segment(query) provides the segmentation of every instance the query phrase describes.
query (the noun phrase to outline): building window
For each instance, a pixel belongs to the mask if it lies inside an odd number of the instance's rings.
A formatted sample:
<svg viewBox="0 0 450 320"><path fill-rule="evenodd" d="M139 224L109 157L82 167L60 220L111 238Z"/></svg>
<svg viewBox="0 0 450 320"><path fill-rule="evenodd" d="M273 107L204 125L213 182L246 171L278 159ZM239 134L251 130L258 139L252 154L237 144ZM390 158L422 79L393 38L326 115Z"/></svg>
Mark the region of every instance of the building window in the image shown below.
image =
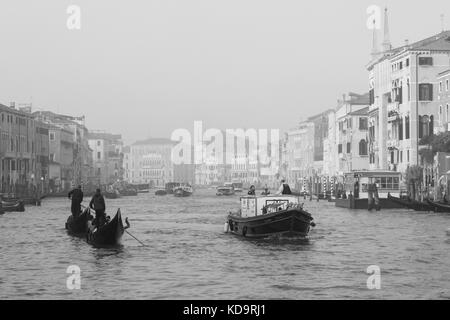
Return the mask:
<svg viewBox="0 0 450 320"><path fill-rule="evenodd" d="M366 118L361 118L363 117L359 118L359 129L362 130L367 130L368 128L368 119Z"/></svg>
<svg viewBox="0 0 450 320"><path fill-rule="evenodd" d="M97 159L99 159L100 161L101 157L101 152L97 152Z"/></svg>
<svg viewBox="0 0 450 320"><path fill-rule="evenodd" d="M424 66L432 66L433 64L433 58L431 57L419 57L419 65Z"/></svg>
<svg viewBox="0 0 450 320"><path fill-rule="evenodd" d="M447 79L446 82L446 91L449 91L449 79Z"/></svg>
<svg viewBox="0 0 450 320"><path fill-rule="evenodd" d="M399 140L403 140L403 118L400 118L400 120L398 124L398 134Z"/></svg>
<svg viewBox="0 0 450 320"><path fill-rule="evenodd" d="M408 148L407 153L407 161L409 164L410 158L410 152Z"/></svg>
<svg viewBox="0 0 450 320"><path fill-rule="evenodd" d="M410 66L409 65L409 58L407 58L406 61L406 67Z"/></svg>
<svg viewBox="0 0 450 320"><path fill-rule="evenodd" d="M433 93L432 95L433 85L431 84L419 84L419 101L432 101L433 99Z"/></svg>
<svg viewBox="0 0 450 320"><path fill-rule="evenodd" d="M360 140L359 145L359 155L363 156L367 156L367 141L365 139L361 139L363 140Z"/></svg>
<svg viewBox="0 0 450 320"><path fill-rule="evenodd" d="M405 119L405 139L409 139L410 137L410 123L409 116L406 116Z"/></svg>
<svg viewBox="0 0 450 320"><path fill-rule="evenodd" d="M341 154L342 152L342 144L338 144L338 153Z"/></svg>
<svg viewBox="0 0 450 320"><path fill-rule="evenodd" d="M347 153L351 153L351 143L348 142L347 145Z"/></svg>
<svg viewBox="0 0 450 320"><path fill-rule="evenodd" d="M101 146L101 141L99 139L97 142L97 146Z"/></svg>
<svg viewBox="0 0 450 320"><path fill-rule="evenodd" d="M442 92L442 86L443 84L441 80L439 83L439 92Z"/></svg>
<svg viewBox="0 0 450 320"><path fill-rule="evenodd" d="M50 141L54 141L55 139L55 133L54 132L50 132L49 137Z"/></svg>

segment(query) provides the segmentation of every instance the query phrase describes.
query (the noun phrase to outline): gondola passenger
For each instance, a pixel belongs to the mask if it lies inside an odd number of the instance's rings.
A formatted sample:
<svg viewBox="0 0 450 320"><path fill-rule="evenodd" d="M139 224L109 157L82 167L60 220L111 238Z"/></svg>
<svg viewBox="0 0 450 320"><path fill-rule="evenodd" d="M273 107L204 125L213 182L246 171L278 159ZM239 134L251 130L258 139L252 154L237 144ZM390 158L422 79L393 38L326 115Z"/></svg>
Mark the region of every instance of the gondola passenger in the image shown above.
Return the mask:
<svg viewBox="0 0 450 320"><path fill-rule="evenodd" d="M96 192L92 198L90 202L89 207L95 210L95 216L96 214L95 221L95 225L98 227L102 226L105 222L106 219L105 214L106 207L105 205L105 201L100 189L96 189Z"/></svg>

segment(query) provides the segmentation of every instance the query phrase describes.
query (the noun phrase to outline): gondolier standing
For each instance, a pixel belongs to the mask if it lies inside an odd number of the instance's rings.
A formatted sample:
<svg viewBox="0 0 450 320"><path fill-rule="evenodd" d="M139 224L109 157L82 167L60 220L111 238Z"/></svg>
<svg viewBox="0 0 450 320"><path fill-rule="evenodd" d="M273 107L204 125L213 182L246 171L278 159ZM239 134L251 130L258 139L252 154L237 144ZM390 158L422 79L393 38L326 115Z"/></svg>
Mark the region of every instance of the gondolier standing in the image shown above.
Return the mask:
<svg viewBox="0 0 450 320"><path fill-rule="evenodd" d="M81 185L78 185L78 187L72 190L68 193L68 198L71 199L71 211L74 217L76 217L80 214L81 210L81 203L83 200L83 193L81 187Z"/></svg>
<svg viewBox="0 0 450 320"><path fill-rule="evenodd" d="M289 186L284 179L282 181L281 179L281 184L276 194L274 195L281 195L292 194L291 190Z"/></svg>
<svg viewBox="0 0 450 320"><path fill-rule="evenodd" d="M104 224L105 220L105 209L106 211L105 201L100 189L96 189L96 192L92 198L90 202L89 207L95 210L96 217L95 219L97 228Z"/></svg>

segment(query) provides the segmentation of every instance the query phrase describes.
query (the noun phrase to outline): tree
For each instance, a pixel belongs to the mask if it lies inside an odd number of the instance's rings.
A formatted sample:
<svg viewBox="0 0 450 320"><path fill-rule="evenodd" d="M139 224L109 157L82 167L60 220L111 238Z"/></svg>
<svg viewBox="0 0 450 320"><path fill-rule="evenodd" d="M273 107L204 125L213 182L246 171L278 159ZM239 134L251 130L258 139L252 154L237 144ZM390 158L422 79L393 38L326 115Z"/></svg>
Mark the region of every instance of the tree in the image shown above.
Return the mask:
<svg viewBox="0 0 450 320"><path fill-rule="evenodd" d="M408 166L406 170L406 175L405 175L408 192L411 198L418 200L418 192L421 185L423 181L423 168L417 165L411 165L413 166Z"/></svg>

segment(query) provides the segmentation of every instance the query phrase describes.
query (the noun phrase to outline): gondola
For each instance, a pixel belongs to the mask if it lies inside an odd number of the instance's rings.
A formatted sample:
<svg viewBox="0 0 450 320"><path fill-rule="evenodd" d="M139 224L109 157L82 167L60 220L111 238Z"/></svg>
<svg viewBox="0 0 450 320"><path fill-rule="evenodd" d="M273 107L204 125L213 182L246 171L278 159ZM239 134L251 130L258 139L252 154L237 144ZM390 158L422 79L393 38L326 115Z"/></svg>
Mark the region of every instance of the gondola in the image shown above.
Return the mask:
<svg viewBox="0 0 450 320"><path fill-rule="evenodd" d="M86 234L88 230L88 221L92 220L92 216L88 207L76 218L74 218L72 214L68 217L65 227L67 229L70 234L77 235L86 235Z"/></svg>
<svg viewBox="0 0 450 320"><path fill-rule="evenodd" d="M427 203L421 202L415 200L411 200L403 199L397 197L391 196L388 192L388 199L393 202L399 204L404 207L410 209L412 209L416 211L435 211L433 206Z"/></svg>
<svg viewBox="0 0 450 320"><path fill-rule="evenodd" d="M443 212L450 213L450 204L447 204L435 202L428 199L427 200L428 204L432 207L433 207L435 212Z"/></svg>
<svg viewBox="0 0 450 320"><path fill-rule="evenodd" d="M98 229L94 225L93 226L91 220L88 224L87 242L95 246L111 246L118 245L122 236L124 232L129 226L128 219L125 220L127 225L125 228L122 221L121 212L119 208L116 215L109 221Z"/></svg>
<svg viewBox="0 0 450 320"><path fill-rule="evenodd" d="M4 212L23 212L25 211L25 207L23 201L18 200L8 201L2 200L1 203L1 210Z"/></svg>
<svg viewBox="0 0 450 320"><path fill-rule="evenodd" d="M155 193L155 195L160 196L162 196L167 195L167 191L162 189L161 190L157 190Z"/></svg>

